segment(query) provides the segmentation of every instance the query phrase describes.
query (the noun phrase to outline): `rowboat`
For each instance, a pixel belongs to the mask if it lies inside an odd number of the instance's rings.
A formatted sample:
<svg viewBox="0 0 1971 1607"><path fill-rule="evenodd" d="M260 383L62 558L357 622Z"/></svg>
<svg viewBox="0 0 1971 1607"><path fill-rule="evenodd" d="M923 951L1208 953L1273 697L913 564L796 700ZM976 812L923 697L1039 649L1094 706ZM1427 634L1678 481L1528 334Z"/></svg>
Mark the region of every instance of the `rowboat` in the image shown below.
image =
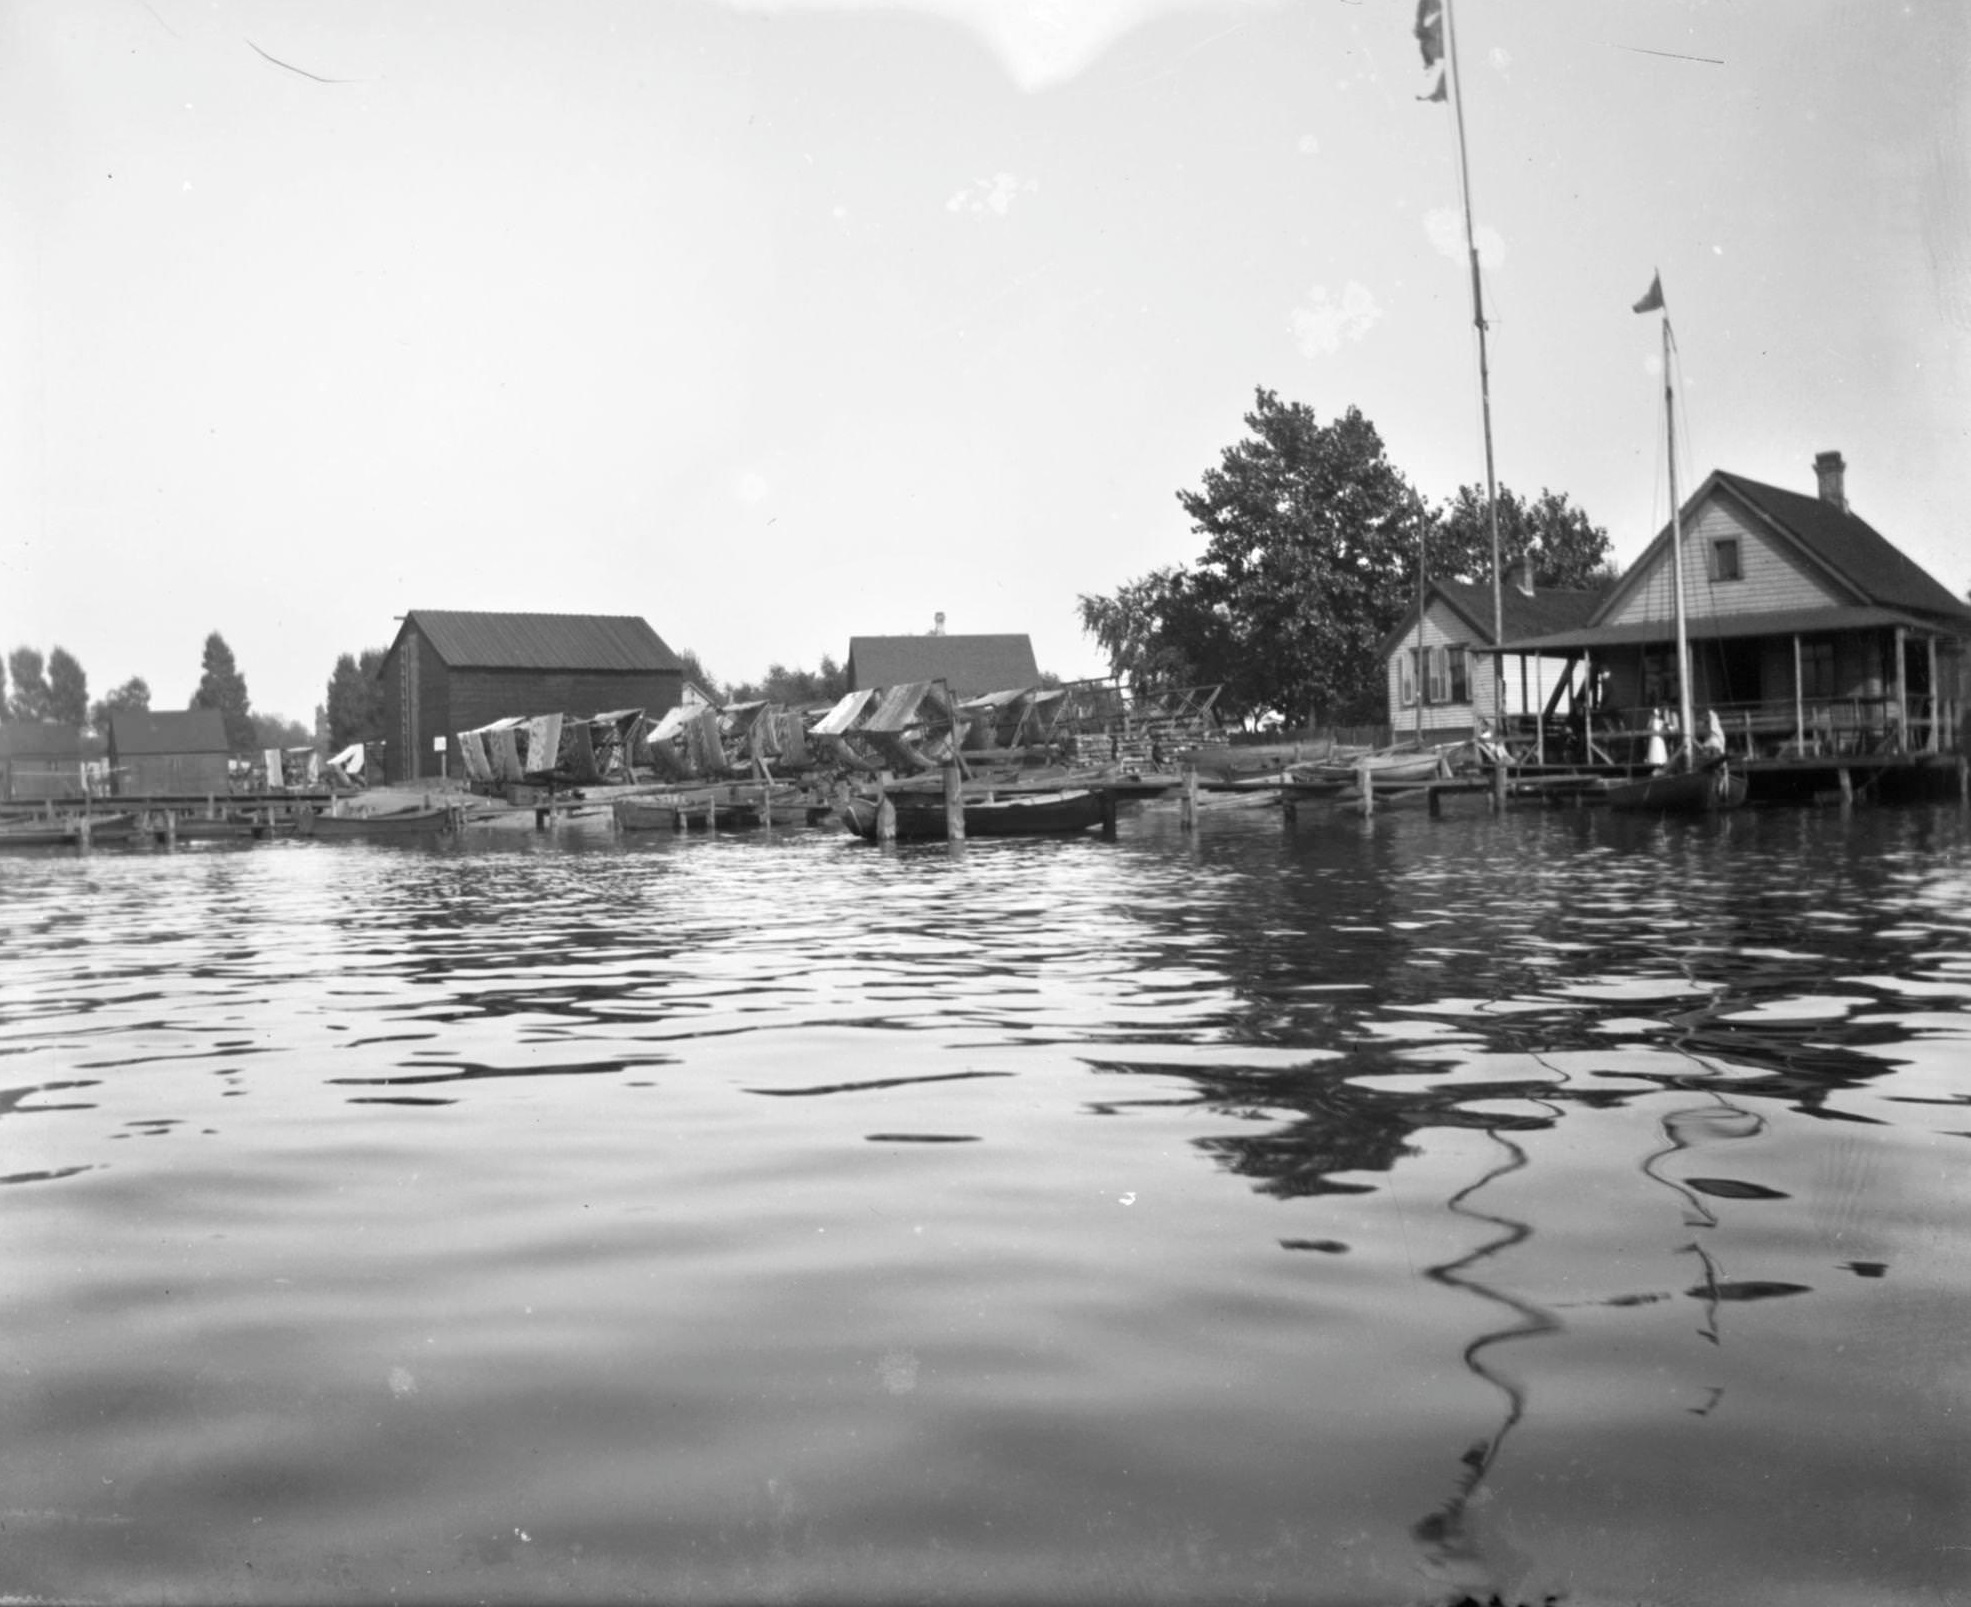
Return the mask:
<svg viewBox="0 0 1971 1607"><path fill-rule="evenodd" d="M0 848L21 849L80 845L81 826L86 818L92 843L127 842L135 833L135 818L128 814L117 815L75 816L51 820L44 819L0 826Z"/></svg>
<svg viewBox="0 0 1971 1607"><path fill-rule="evenodd" d="M964 825L967 836L1068 835L1102 824L1105 803L1100 792L1083 789L964 801ZM889 795L895 808L898 839L942 839L946 837L946 804L941 794L925 792L894 792ZM850 798L842 811L846 829L867 840L877 840L877 799L859 796Z"/></svg>
<svg viewBox="0 0 1971 1607"><path fill-rule="evenodd" d="M1363 755L1353 760L1299 766L1289 773L1291 781L1344 786L1355 784L1362 769L1366 767L1375 786L1416 784L1439 778L1448 772L1447 756L1438 749L1424 750L1393 750Z"/></svg>
<svg viewBox="0 0 1971 1607"><path fill-rule="evenodd" d="M1748 786L1747 776L1720 761L1694 770L1664 771L1634 780L1609 785L1604 795L1610 808L1638 812L1673 813L1697 813L1738 807L1744 802Z"/></svg>
<svg viewBox="0 0 1971 1607"><path fill-rule="evenodd" d="M449 806L440 805L429 808L414 808L387 813L337 815L309 812L300 816L297 829L300 835L324 838L390 839L411 838L448 832L455 828L457 812Z"/></svg>
<svg viewBox="0 0 1971 1607"><path fill-rule="evenodd" d="M623 831L674 831L689 826L713 825L719 829L748 829L761 825L761 808L756 800L732 799L701 792L692 794L671 794L617 799L614 805L617 824Z"/></svg>

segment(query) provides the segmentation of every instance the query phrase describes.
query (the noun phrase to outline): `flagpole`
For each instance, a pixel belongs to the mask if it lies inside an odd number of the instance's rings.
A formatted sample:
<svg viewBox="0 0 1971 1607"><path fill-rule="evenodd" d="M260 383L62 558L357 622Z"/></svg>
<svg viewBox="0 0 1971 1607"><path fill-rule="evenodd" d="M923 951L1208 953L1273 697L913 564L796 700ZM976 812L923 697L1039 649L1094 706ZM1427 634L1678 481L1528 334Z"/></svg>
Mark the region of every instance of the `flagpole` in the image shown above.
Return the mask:
<svg viewBox="0 0 1971 1607"><path fill-rule="evenodd" d="M1503 627L1501 549L1497 507L1495 460L1490 403L1487 325L1483 310L1479 255L1476 243L1462 102L1462 81L1458 66L1451 0L1442 0L1445 48L1457 140L1463 208L1470 271L1474 326L1477 332L1488 515L1492 559L1494 717L1503 753L1505 684L1503 661ZM1503 793L1505 775L1503 758L1495 771L1495 792Z"/></svg>

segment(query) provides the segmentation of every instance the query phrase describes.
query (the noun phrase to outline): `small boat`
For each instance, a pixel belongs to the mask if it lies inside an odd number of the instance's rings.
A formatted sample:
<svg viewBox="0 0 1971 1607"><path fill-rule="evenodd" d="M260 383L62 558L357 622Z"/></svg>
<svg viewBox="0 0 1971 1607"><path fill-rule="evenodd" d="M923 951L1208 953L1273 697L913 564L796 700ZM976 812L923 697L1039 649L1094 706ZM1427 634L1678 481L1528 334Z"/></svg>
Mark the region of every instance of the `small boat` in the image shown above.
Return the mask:
<svg viewBox="0 0 1971 1607"><path fill-rule="evenodd" d="M1448 757L1440 750L1391 749L1383 752L1362 755L1356 759L1299 766L1289 773L1290 782L1343 786L1357 784L1361 770L1366 766L1375 785L1413 785L1440 778L1448 773Z"/></svg>
<svg viewBox="0 0 1971 1607"><path fill-rule="evenodd" d="M613 806L618 827L625 831L676 831L691 826L712 826L716 829L751 829L761 825L762 815L758 800L737 799L701 792L688 794L667 794L617 799Z"/></svg>
<svg viewBox="0 0 1971 1607"><path fill-rule="evenodd" d="M1610 783L1603 797L1611 808L1637 812L1674 813L1701 813L1743 805L1748 787L1747 776L1721 761L1689 770L1666 770L1626 782Z"/></svg>
<svg viewBox="0 0 1971 1607"><path fill-rule="evenodd" d="M964 816L966 836L1068 835L1102 824L1105 803L1099 791L1078 789L964 801ZM899 791L888 794L895 807L898 839L939 840L946 838L946 804L941 793ZM842 815L847 829L867 840L877 840L877 799L859 796L848 799Z"/></svg>
<svg viewBox="0 0 1971 1607"><path fill-rule="evenodd" d="M87 823L92 844L129 842L137 832L134 816L127 814L86 816L70 815L53 819L39 819L0 826L0 848L17 849L80 846L82 824Z"/></svg>
<svg viewBox="0 0 1971 1607"><path fill-rule="evenodd" d="M298 821L298 834L322 838L397 839L444 833L453 830L457 823L457 810L441 804L430 808L414 808L386 813L337 815L312 812L303 814Z"/></svg>

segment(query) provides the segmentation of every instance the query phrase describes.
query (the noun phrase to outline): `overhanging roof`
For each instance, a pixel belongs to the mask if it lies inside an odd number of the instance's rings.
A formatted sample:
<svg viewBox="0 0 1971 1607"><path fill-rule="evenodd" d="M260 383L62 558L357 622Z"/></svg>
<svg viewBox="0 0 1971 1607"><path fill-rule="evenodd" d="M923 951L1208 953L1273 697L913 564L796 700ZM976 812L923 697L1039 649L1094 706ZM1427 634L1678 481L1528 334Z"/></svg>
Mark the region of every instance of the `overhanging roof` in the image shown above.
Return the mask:
<svg viewBox="0 0 1971 1607"><path fill-rule="evenodd" d="M1685 626L1689 640L1737 639L1771 636L1812 635L1900 626L1925 635L1971 637L1971 628L1954 630L1897 610L1873 606L1853 605L1759 613L1690 617ZM1655 619L1609 626L1587 627L1508 641L1504 650L1509 653L1551 653L1581 648L1647 644L1674 640L1674 623Z"/></svg>
<svg viewBox="0 0 1971 1607"><path fill-rule="evenodd" d="M446 665L452 668L670 672L680 671L682 663L642 617L565 614L413 610L406 616L405 629L414 622Z"/></svg>

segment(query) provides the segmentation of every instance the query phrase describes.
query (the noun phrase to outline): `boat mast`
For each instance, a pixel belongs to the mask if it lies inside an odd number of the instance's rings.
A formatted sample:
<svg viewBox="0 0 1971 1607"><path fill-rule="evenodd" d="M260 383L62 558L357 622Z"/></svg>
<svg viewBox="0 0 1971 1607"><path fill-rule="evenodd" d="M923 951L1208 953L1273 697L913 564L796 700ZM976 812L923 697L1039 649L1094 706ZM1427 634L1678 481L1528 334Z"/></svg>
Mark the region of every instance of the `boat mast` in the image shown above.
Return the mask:
<svg viewBox="0 0 1971 1607"><path fill-rule="evenodd" d="M1475 235L1462 103L1461 76L1458 70L1451 0L1443 0L1444 38L1457 141L1461 187L1470 274L1474 325L1477 332L1488 515L1492 560L1494 720L1501 738L1504 732L1505 681L1502 646L1504 638L1502 612L1501 547L1498 520L1495 465L1489 389L1488 328L1483 309L1479 257Z"/></svg>
<svg viewBox="0 0 1971 1607"><path fill-rule="evenodd" d="M1416 746L1421 750L1423 743L1423 715L1425 672L1425 635L1424 631L1428 524L1420 521L1417 590L1418 627L1416 656L1413 680L1416 695L1415 734Z"/></svg>
<svg viewBox="0 0 1971 1607"><path fill-rule="evenodd" d="M1666 311L1663 318L1663 360L1665 384L1666 429L1674 588L1674 600L1681 741L1685 768L1689 769L1694 739L1686 618L1680 505L1676 470L1674 396L1672 369L1673 337Z"/></svg>

